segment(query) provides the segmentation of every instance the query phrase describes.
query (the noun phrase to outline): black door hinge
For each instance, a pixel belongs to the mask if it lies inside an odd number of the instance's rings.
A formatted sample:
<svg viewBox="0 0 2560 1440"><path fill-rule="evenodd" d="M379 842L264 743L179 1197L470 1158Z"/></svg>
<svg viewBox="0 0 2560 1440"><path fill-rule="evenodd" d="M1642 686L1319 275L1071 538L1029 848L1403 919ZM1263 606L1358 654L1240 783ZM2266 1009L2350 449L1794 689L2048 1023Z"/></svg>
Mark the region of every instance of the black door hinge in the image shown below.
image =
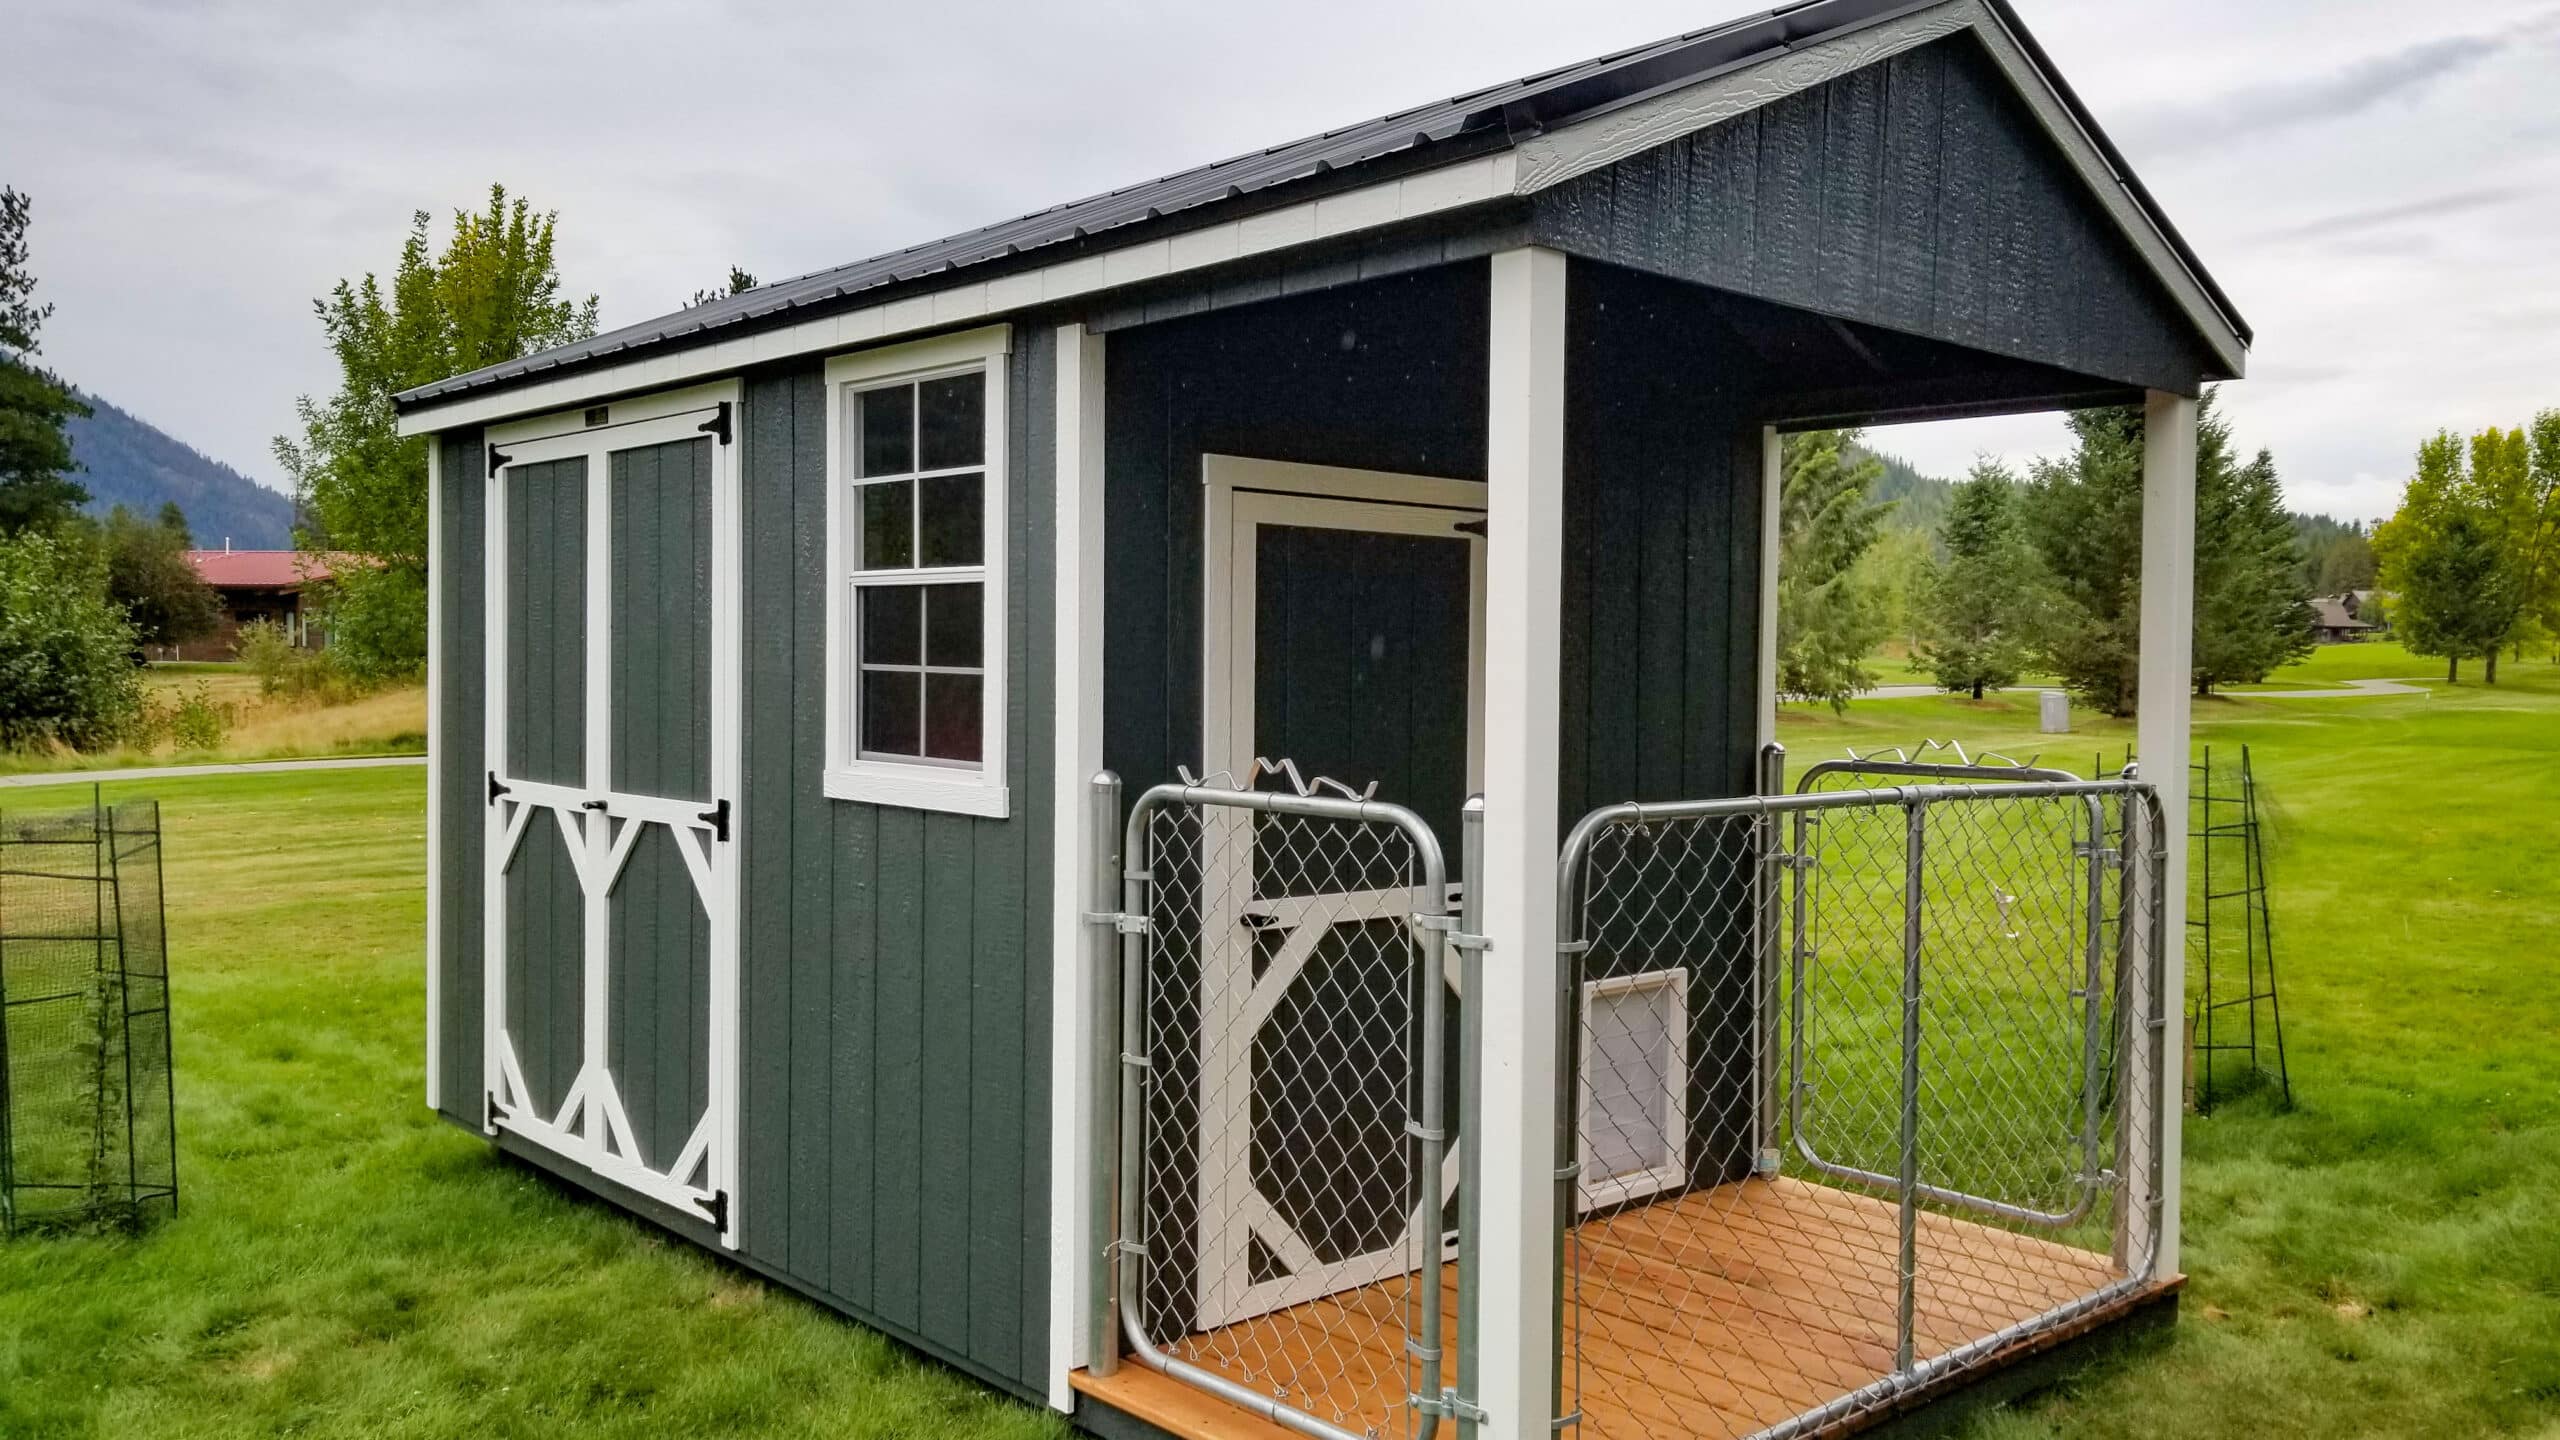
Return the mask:
<svg viewBox="0 0 2560 1440"><path fill-rule="evenodd" d="M717 404L714 416L697 427L700 432L713 435L720 444L727 445L732 441L732 402L722 401Z"/></svg>
<svg viewBox="0 0 2560 1440"><path fill-rule="evenodd" d="M726 1231L730 1202L729 1193L721 1189L707 1199L697 1202L715 1229Z"/></svg>
<svg viewBox="0 0 2560 1440"><path fill-rule="evenodd" d="M731 801L723 797L713 808L699 813L699 820L711 828L717 840L724 843L730 839Z"/></svg>
<svg viewBox="0 0 2560 1440"><path fill-rule="evenodd" d="M511 792L511 787L500 781L493 771L487 772L487 803L493 805L503 796Z"/></svg>
<svg viewBox="0 0 2560 1440"><path fill-rule="evenodd" d="M489 475L494 476L500 468L512 462L512 457L501 452L495 444L491 443L487 446L488 466Z"/></svg>

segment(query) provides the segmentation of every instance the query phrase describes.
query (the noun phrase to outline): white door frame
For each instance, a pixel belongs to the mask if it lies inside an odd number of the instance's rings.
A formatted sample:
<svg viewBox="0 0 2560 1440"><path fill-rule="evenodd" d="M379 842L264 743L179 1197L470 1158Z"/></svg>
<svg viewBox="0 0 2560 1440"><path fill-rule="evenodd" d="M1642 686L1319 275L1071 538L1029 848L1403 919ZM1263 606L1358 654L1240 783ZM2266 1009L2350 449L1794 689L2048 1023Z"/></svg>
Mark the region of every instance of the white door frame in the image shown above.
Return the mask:
<svg viewBox="0 0 2560 1440"><path fill-rule="evenodd" d="M485 723L491 790L486 816L484 999L485 1130L515 1133L646 1197L710 1221L727 1248L737 1247L739 1152L739 837L741 785L742 588L740 489L736 436L738 389L734 381L613 404L604 423L589 427L579 411L492 428L485 523L487 622ZM618 452L707 436L711 441L710 799L666 797L616 791L612 784L611 455ZM624 864L649 825L663 826L679 850L705 916L709 937L706 1108L676 1159L660 1167L644 1164L607 1060L611 893ZM507 774L506 675L509 640L505 498L508 472L516 466L568 459L586 459L585 708L583 784L543 784ZM579 881L584 904L582 1055L576 1079L551 1116L536 1113L506 1026L505 874L528 829L545 812L553 818Z"/></svg>
<svg viewBox="0 0 2560 1440"><path fill-rule="evenodd" d="M1410 1264L1408 1233L1385 1249L1327 1265L1245 1179L1251 1123L1249 1086L1215 1085L1211 1078L1242 1074L1255 1035L1312 956L1323 928L1353 920L1402 919L1417 908L1410 892L1394 890L1269 902L1263 910L1291 935L1257 982L1250 947L1237 943L1251 886L1251 816L1244 811L1212 806L1203 813L1205 861L1221 878L1204 881L1201 1054L1199 1318L1205 1329L1402 1273ZM1258 755L1254 737L1258 526L1277 525L1477 540L1482 536L1455 527L1484 517L1484 485L1476 482L1211 455L1204 458L1203 757L1210 774L1226 773L1237 788L1253 789L1262 764L1292 757ZM1485 549L1471 545L1467 780L1471 791L1481 786ZM1281 1280L1253 1282L1249 1259L1252 1238L1260 1238L1293 1272ZM1463 1171L1454 1144L1445 1161L1443 1207ZM1444 978L1458 983L1454 956Z"/></svg>

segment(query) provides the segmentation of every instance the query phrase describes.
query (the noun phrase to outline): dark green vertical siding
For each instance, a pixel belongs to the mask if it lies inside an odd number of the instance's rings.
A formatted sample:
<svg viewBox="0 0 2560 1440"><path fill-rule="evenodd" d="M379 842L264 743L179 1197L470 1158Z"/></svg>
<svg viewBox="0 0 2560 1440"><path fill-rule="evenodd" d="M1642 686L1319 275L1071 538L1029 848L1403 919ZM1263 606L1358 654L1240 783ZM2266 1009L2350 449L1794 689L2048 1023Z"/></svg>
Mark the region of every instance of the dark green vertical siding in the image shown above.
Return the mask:
<svg viewBox="0 0 2560 1440"><path fill-rule="evenodd" d="M747 590L744 848L745 1127L741 1200L746 1255L848 1311L1025 1394L1043 1384L1047 1322L1048 870L1050 847L1053 340L1045 327L1021 328L1007 370L1009 407L1006 570L1008 611L1006 780L1013 814L998 821L824 799L825 393L817 364L752 378L742 408Z"/></svg>
<svg viewBox="0 0 2560 1440"><path fill-rule="evenodd" d="M541 809L531 816L507 867L503 890L506 969L503 1022L536 1115L557 1115L584 1061L584 906L579 879L554 811Z"/></svg>
<svg viewBox="0 0 2560 1440"><path fill-rule="evenodd" d="M1007 527L1000 555L1007 586L1006 765L1011 817L993 821L824 798L826 439L822 366L816 362L748 377L737 417L745 583L742 845L741 1260L919 1347L1027 1396L1043 1393L1047 1358L1050 815L1053 778L1054 342L1047 327L1022 327L1007 365ZM481 441L475 434L443 437L445 739L442 1045L445 1113L475 1128L480 1123L482 738ZM656 835L643 837L616 892L612 1048L646 1158L670 1162L705 1096L699 1036L708 945L679 856ZM617 561L616 612L633 644L617 651L612 685L632 710L686 708L708 632L688 631L681 591L707 562L707 522L691 491L690 442L616 459L610 525ZM654 793L697 793L706 753L679 724L653 736L617 728L617 780ZM584 504L510 521L528 536L583 533ZM561 761L567 699L557 689L537 755ZM708 1229L595 1182L592 1186L702 1240ZM540 599L557 613L580 588L557 579ZM576 926L573 884L548 922ZM527 551L556 576L578 557Z"/></svg>
<svg viewBox="0 0 2560 1440"><path fill-rule="evenodd" d="M710 801L712 439L705 437L615 452L610 456L608 544L611 557L611 761L613 789L631 793Z"/></svg>
<svg viewBox="0 0 2560 1440"><path fill-rule="evenodd" d="M573 786L585 785L587 516L588 490L584 458L510 466L504 477L506 573L503 600L507 612L506 773L513 778Z"/></svg>
<svg viewBox="0 0 2560 1440"><path fill-rule="evenodd" d="M607 1026L607 1059L645 1165L662 1169L674 1162L708 1106L709 969L710 931L696 886L671 827L649 823L635 840L609 899Z"/></svg>
<svg viewBox="0 0 2560 1440"><path fill-rule="evenodd" d="M442 629L430 664L436 667L438 705L439 892L430 898L439 920L438 986L439 1111L476 1129L483 1122L483 897L486 667L485 586L486 463L480 431L462 430L438 436L437 570L431 581L437 587Z"/></svg>

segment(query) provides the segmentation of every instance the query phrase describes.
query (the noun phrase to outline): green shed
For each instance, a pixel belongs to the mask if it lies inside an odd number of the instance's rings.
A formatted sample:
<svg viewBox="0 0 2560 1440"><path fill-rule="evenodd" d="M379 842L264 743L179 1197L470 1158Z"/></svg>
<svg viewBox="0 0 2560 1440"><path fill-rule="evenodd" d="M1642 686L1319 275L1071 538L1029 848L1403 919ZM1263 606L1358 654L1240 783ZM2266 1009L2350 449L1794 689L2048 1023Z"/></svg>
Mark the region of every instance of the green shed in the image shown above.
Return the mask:
<svg viewBox="0 0 2560 1440"><path fill-rule="evenodd" d="M2184 766L2114 778L1879 763L1789 796L1774 747L1779 436L1788 430L2099 405L2139 406L2146 438L2144 754L2183 754L2196 396L2243 371L2248 329L2003 0L1811 0L724 299L400 395L402 432L433 441L428 1103L504 1151L994 1385L1112 1435L1808 1435L1846 1429L2176 1295L2177 1083L2155 1040L2180 964Z"/></svg>

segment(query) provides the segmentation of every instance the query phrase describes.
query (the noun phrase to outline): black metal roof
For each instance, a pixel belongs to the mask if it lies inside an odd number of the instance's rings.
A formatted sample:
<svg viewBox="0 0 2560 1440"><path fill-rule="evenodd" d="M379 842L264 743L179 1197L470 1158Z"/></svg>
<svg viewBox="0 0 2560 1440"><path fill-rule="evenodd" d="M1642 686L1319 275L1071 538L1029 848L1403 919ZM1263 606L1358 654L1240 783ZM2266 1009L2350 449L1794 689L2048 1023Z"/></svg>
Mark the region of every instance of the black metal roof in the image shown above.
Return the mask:
<svg viewBox="0 0 2560 1440"><path fill-rule="evenodd" d="M899 296L945 288L964 269L977 278L1218 223L1408 169L1425 168L1507 148L1523 138L1817 41L1931 7L1945 0L1802 0L1770 11L1431 103L891 253L769 284L541 353L416 387L395 397L402 409L598 365L703 345ZM2245 343L2248 327L2003 0L1988 0L2160 232Z"/></svg>

